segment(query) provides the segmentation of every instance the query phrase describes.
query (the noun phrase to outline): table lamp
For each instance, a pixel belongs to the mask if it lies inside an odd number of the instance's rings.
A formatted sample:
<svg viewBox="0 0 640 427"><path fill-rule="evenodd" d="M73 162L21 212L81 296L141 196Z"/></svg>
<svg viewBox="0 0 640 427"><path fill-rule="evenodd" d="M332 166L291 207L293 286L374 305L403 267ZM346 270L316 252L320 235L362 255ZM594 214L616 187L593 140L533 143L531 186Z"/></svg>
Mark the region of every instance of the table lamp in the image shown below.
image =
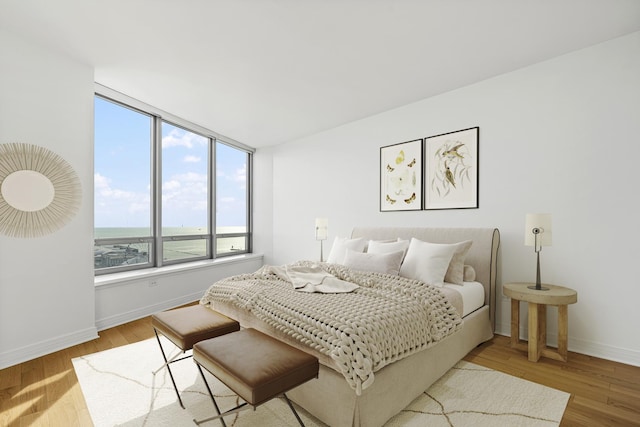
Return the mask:
<svg viewBox="0 0 640 427"><path fill-rule="evenodd" d="M320 261L323 262L323 241L327 239L328 233L328 218L315 218L315 238L320 241Z"/></svg>
<svg viewBox="0 0 640 427"><path fill-rule="evenodd" d="M533 246L537 257L536 283L535 286L529 286L530 289L545 291L549 289L541 286L540 269L540 253L542 249L542 246L552 246L552 241L551 214L527 214L525 224L525 246Z"/></svg>

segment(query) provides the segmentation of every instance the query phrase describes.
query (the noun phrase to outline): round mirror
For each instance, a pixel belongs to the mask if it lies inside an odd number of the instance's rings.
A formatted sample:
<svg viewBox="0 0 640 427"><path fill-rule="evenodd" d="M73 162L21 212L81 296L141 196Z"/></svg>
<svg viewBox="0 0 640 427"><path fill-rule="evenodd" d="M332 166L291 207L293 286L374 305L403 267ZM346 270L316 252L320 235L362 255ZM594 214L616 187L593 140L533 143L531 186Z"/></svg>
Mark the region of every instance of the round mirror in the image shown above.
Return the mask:
<svg viewBox="0 0 640 427"><path fill-rule="evenodd" d="M65 226L79 210L82 197L82 188L78 176L69 163L57 154L43 147L31 144L15 143L0 144L0 234L12 237L28 238L43 236L54 232Z"/></svg>
<svg viewBox="0 0 640 427"><path fill-rule="evenodd" d="M30 170L20 170L7 175L2 182L0 190L3 198L8 204L18 210L29 212L41 210L50 205L54 198L55 194L54 186L50 179L44 175L38 172Z"/></svg>

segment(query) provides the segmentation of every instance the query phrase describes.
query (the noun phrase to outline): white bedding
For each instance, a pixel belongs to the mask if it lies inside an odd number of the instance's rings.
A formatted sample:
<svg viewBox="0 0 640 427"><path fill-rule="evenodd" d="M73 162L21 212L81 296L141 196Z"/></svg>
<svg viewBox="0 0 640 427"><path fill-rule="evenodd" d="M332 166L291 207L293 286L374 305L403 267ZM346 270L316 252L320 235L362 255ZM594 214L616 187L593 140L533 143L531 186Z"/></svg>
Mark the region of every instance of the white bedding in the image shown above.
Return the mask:
<svg viewBox="0 0 640 427"><path fill-rule="evenodd" d="M459 293L462 299L462 313L459 313L463 318L484 305L485 291L484 286L480 283L475 281L473 282L466 282L462 285L458 285L449 283L445 283L443 287L454 290Z"/></svg>
<svg viewBox="0 0 640 427"><path fill-rule="evenodd" d="M493 336L495 313L495 290L499 241L499 231L492 228L356 227L350 237L366 240L395 242L398 238L409 240L414 237L423 241L450 244L471 240L473 244L467 253L464 264L472 266L475 270L477 283L484 283L484 306L474 310L475 305L466 295L475 294L476 284L465 287L445 286L441 289L453 297L458 303L452 303L458 313L465 313L462 329L443 340L436 345L390 364L377 371L375 382L360 395L356 394L341 372L332 367L332 359L321 364L318 379L307 382L287 393L290 399L327 424L333 427L379 427L407 406L416 398L423 395L425 390L475 347ZM215 301L212 308L239 321L243 327L253 327L299 348L305 348L286 331L272 327L247 310L239 309L230 303Z"/></svg>
<svg viewBox="0 0 640 427"><path fill-rule="evenodd" d="M459 311L439 288L419 281L387 274L352 270L339 264L315 263L308 261L300 261L284 267L264 266L257 272L229 277L212 284L201 300L201 304L229 303L250 313L276 330L285 331L290 337L329 358L332 367L341 373L358 395L374 383L375 372L392 363L435 345L449 336L462 329L462 320ZM315 266L338 279L358 285L353 293L332 294L297 292L285 271L310 270Z"/></svg>

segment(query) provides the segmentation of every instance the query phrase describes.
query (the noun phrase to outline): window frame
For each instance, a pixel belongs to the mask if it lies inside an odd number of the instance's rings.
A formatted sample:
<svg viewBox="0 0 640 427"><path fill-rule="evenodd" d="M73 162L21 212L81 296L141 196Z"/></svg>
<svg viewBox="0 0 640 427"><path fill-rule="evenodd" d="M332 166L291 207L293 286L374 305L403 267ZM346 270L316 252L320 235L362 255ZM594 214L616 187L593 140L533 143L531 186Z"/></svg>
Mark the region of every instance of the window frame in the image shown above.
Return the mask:
<svg viewBox="0 0 640 427"><path fill-rule="evenodd" d="M151 117L152 122L151 127L150 179L151 237L98 238L94 238L94 246L139 243L149 244L148 262L99 268L94 268L94 275L99 276L135 270L140 270L220 258L253 252L253 220L252 211L253 189L252 181L253 173L253 156L255 149L225 136L209 130L154 107L102 85L95 83L94 96ZM208 138L207 174L208 199L207 211L208 233L204 234L163 236L162 230L162 122ZM219 143L227 145L246 154L246 224L245 232L224 233L218 234L216 228L216 148ZM163 260L163 247L165 242L182 241L187 240L206 240L206 255L170 260ZM217 240L231 237L245 237L245 249L227 253L217 253Z"/></svg>

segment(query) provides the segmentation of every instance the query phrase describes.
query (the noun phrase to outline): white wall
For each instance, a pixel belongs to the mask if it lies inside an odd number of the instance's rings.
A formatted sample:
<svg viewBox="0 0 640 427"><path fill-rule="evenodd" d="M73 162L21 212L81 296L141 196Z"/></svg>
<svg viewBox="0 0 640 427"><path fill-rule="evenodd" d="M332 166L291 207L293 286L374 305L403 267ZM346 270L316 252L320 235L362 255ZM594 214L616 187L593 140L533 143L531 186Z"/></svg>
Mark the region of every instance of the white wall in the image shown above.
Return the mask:
<svg viewBox="0 0 640 427"><path fill-rule="evenodd" d="M83 198L80 210L70 223L56 233L38 239L17 239L0 235L0 369L95 338L98 330L124 323L159 311L199 299L211 283L223 277L257 270L262 264L262 255L242 256L142 272L127 276L99 277L97 288L94 282L93 258L93 133L94 74L92 67L75 61L61 53L31 43L4 31L0 33L0 143L21 142L42 146L62 156L75 170L81 181Z"/></svg>
<svg viewBox="0 0 640 427"><path fill-rule="evenodd" d="M0 31L0 143L22 142L42 146L58 154L70 164L79 176L82 186L82 201L79 212L68 225L57 232L41 238L24 239L10 238L0 235L0 368L96 337L92 259L93 171L93 69L59 54L43 49Z"/></svg>
<svg viewBox="0 0 640 427"><path fill-rule="evenodd" d="M257 208L273 206L273 250L266 253L265 262L279 264L302 258L319 259L319 249L313 231L315 217L329 217L329 248L334 236L347 236L355 225L377 225L499 227L502 239L500 255L501 282L535 280L535 257L532 247L524 247L524 220L527 213L548 212L553 214L553 246L545 247L541 255L543 281L576 288L579 302L569 308L569 349L640 366L640 334L635 330L640 323L639 290L636 264L640 258L638 217L638 162L640 154L640 32L573 53L280 146L257 152L256 165L269 164L273 172L273 194L258 194ZM474 126L480 126L480 158L479 209L379 213L379 147ZM509 304L499 290L498 331L509 334ZM555 310L550 310L549 341L555 342Z"/></svg>
<svg viewBox="0 0 640 427"><path fill-rule="evenodd" d="M271 154L272 148L265 148L260 150L260 155L254 155L254 176L252 177L253 191L253 229L259 231L254 233L253 246L254 252L264 254L264 262L267 264L273 264L273 202L272 198L273 194L273 157Z"/></svg>
<svg viewBox="0 0 640 427"><path fill-rule="evenodd" d="M263 255L255 254L221 258L215 261L203 261L141 271L133 273L98 276L96 280L96 326L101 330L118 325L187 303L199 300L213 282L230 276L255 271L263 265Z"/></svg>

